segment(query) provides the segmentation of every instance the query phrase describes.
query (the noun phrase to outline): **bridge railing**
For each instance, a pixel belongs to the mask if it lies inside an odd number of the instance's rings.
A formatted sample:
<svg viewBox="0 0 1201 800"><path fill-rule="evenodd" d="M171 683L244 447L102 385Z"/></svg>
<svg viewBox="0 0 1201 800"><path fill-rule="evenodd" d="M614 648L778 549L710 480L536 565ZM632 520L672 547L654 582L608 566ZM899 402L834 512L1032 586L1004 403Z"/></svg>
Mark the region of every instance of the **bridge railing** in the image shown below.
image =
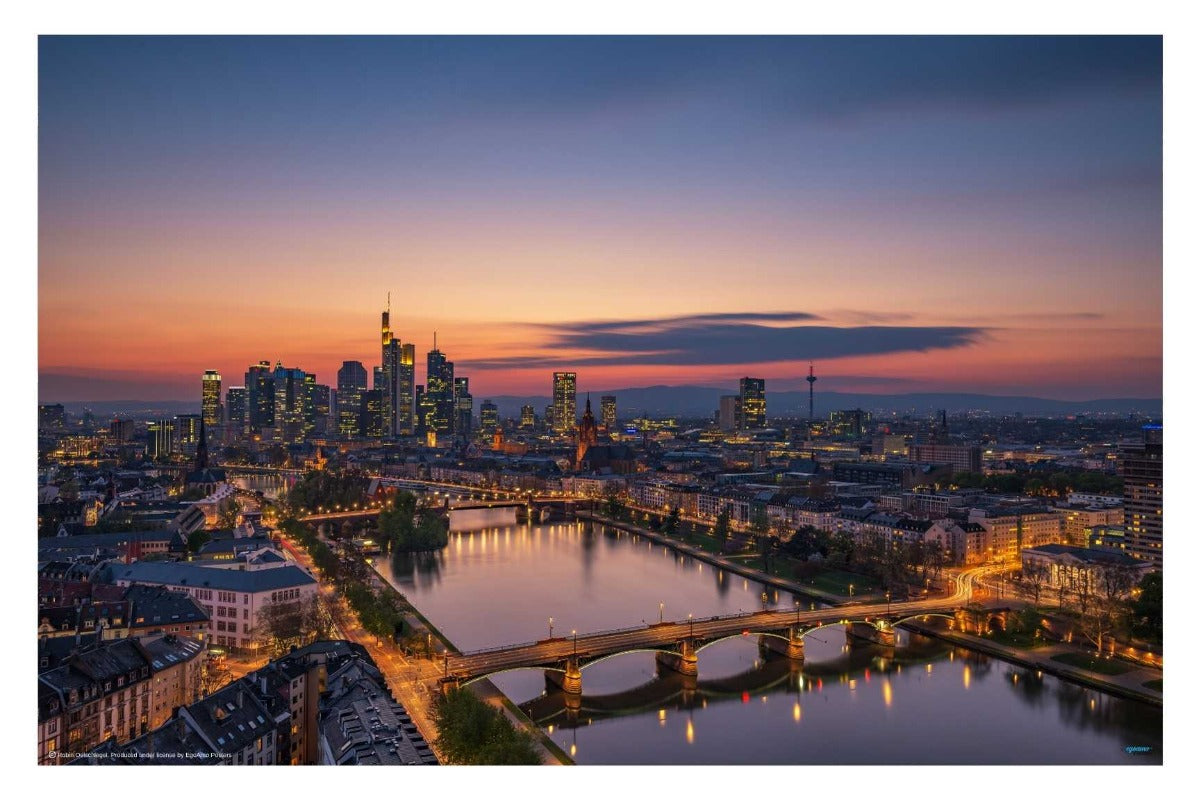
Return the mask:
<svg viewBox="0 0 1201 800"><path fill-rule="evenodd" d="M592 631L582 635L577 635L577 639L589 639L595 637L631 633L646 633L650 628L689 625L689 619L669 620L657 623L597 631ZM465 658L547 644L548 639L497 646L458 653L452 657ZM765 612L759 611L706 617L694 617L691 621L694 625L704 623L744 620ZM796 612L785 609L768 609L783 614L791 615ZM570 636L556 638L554 641L568 641Z"/></svg>

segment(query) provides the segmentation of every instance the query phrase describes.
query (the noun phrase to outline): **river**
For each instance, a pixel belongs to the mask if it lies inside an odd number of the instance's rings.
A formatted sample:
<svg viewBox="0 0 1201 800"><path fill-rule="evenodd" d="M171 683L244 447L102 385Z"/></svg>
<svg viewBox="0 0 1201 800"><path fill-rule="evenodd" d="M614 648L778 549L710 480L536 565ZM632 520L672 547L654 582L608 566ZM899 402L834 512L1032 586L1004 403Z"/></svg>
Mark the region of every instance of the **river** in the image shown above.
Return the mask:
<svg viewBox="0 0 1201 800"><path fill-rule="evenodd" d="M872 646L848 647L840 627L807 636L805 664L798 670L785 659L761 656L755 636L720 642L699 652L699 676L691 681L673 673L658 678L652 653L630 653L584 668L581 708L568 710L563 694L547 691L541 670L527 670L494 676L493 681L580 764L1044 764L1162 763L1162 711L903 631L893 652ZM462 651L502 645L560 636L640 625L665 620L709 616L813 602L725 572L637 536L600 525L563 523L452 533L448 547L436 554L396 557L391 563L391 581Z"/></svg>

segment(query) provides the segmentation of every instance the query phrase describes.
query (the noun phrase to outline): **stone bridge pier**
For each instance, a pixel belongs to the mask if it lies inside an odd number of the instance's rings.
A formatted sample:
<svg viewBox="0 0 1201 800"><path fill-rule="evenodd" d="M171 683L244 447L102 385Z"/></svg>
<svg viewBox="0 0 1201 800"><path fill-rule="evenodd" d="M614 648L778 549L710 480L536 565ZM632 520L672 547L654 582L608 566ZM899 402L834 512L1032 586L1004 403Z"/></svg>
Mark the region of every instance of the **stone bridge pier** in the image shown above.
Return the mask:
<svg viewBox="0 0 1201 800"><path fill-rule="evenodd" d="M760 649L785 656L792 661L804 661L804 643L802 631L795 629L790 629L787 640L777 636L761 635L759 641Z"/></svg>
<svg viewBox="0 0 1201 800"><path fill-rule="evenodd" d="M846 640L848 645L853 646L864 644L873 644L888 647L895 647L896 641L896 631L889 622L881 621L875 623L855 621L845 623Z"/></svg>
<svg viewBox="0 0 1201 800"><path fill-rule="evenodd" d="M686 676L698 676L697 658L695 644L692 640L684 640L678 643L679 653L660 652L656 654L656 661L659 666L679 673Z"/></svg>
<svg viewBox="0 0 1201 800"><path fill-rule="evenodd" d="M563 671L555 670L546 670L544 674L548 687L557 688L569 696L582 696L582 678L578 657L572 656L565 661Z"/></svg>

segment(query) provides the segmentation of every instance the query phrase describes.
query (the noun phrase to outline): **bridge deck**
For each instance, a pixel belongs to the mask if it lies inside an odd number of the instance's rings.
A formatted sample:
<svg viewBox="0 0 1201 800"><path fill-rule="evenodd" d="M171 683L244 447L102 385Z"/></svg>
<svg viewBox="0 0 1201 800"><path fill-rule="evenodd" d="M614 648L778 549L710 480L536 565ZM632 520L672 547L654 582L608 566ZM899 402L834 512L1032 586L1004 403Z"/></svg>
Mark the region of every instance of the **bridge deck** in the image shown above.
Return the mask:
<svg viewBox="0 0 1201 800"><path fill-rule="evenodd" d="M679 641L689 638L712 640L746 632L755 634L782 630L797 624L808 627L848 620L854 621L953 612L960 604L954 598L830 608L804 612L777 610L732 616L678 621L641 627L533 642L447 656L446 673L466 680L504 670L526 667L551 666L575 655L590 659L640 649L673 649Z"/></svg>

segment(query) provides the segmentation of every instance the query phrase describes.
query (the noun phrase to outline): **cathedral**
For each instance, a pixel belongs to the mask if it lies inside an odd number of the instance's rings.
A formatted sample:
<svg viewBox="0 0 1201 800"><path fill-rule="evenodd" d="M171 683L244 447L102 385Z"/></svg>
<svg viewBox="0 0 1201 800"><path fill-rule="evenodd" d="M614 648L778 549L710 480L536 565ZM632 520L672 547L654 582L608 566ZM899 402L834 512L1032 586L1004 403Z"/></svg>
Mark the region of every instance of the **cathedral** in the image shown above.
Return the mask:
<svg viewBox="0 0 1201 800"><path fill-rule="evenodd" d="M577 447L575 466L579 469L589 449L597 444L597 425L591 409L590 396L586 399L586 407L582 418L578 426L576 435Z"/></svg>

